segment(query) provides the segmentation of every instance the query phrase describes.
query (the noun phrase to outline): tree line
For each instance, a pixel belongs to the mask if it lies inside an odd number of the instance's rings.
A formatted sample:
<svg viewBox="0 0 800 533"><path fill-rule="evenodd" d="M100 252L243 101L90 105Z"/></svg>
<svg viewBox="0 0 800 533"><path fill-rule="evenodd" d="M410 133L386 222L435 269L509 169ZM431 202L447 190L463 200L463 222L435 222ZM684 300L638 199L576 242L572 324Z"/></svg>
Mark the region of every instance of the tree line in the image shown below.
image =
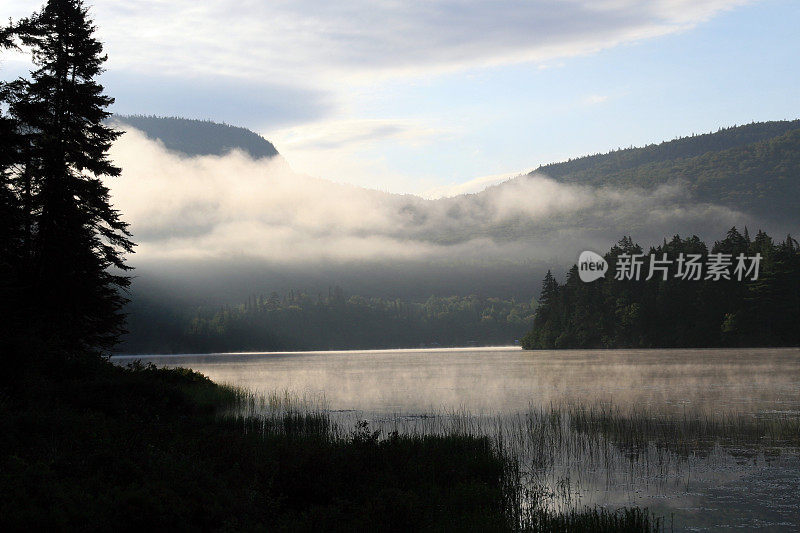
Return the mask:
<svg viewBox="0 0 800 533"><path fill-rule="evenodd" d="M303 291L290 291L286 294L254 295L239 305L199 307L181 317L171 317L171 321L182 324L177 331L144 333L130 338L121 345L122 350L129 353L172 352L258 351L434 347L439 346L508 345L516 343L532 325L534 302L472 296L432 296L423 302L412 302L394 299L347 295L337 286L324 294L311 295Z"/></svg>
<svg viewBox="0 0 800 533"><path fill-rule="evenodd" d="M127 225L110 203L109 192L102 179L118 176L121 170L108 159L107 151L119 134L105 124L113 99L105 95L97 80L106 59L101 43L93 36L95 29L81 0L49 0L43 8L29 17L0 28L0 50L26 52L34 67L27 77L0 83L0 311L0 336L4 353L35 350L39 356L49 353L100 353L113 346L124 329L124 290L130 282L123 256L133 248Z"/></svg>
<svg viewBox="0 0 800 533"><path fill-rule="evenodd" d="M570 269L563 284L558 282L549 270L545 277L532 328L522 340L523 347L529 349L575 348L648 348L663 347L800 346L800 329L796 326L800 312L800 244L790 236L778 243L761 230L752 239L745 227L744 234L732 227L723 239L709 247L696 236L682 238L677 235L648 251L657 257L696 254L708 262L710 254L729 254L733 259L740 255L761 258L757 280L751 274L740 280L731 275L729 279L682 279L678 274L679 264L670 264L666 275L655 275L648 279L617 279L616 274L621 255L628 262L631 255L643 253L642 247L625 236L604 257L608 264L608 271L604 277L588 283L581 281L577 264Z"/></svg>

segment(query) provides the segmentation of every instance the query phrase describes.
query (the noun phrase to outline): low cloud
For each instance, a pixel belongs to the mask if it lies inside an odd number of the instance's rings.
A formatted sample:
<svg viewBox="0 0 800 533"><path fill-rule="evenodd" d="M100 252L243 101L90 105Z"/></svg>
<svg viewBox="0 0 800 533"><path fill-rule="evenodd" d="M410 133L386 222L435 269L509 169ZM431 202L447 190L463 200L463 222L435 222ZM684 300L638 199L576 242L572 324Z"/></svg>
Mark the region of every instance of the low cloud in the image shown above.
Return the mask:
<svg viewBox="0 0 800 533"><path fill-rule="evenodd" d="M583 248L602 250L626 233L649 243L671 234L708 232L712 237L746 218L724 207L693 202L679 182L651 190L567 185L540 175L518 177L478 194L430 200L411 195L390 194L336 183L295 173L283 159L254 160L238 150L223 156L181 157L132 128L112 148L112 157L123 169L123 177L110 180L114 204L131 224L135 239L139 244L133 263L255 260L278 265L347 263L352 262L528 260L571 262Z"/></svg>

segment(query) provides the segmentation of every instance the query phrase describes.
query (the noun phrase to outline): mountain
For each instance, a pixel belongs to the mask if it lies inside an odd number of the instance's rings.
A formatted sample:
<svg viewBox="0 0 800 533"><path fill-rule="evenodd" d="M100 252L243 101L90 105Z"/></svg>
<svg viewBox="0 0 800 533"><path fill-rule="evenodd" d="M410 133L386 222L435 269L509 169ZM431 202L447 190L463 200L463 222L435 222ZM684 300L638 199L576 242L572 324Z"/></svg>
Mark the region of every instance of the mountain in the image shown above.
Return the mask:
<svg viewBox="0 0 800 533"><path fill-rule="evenodd" d="M621 149L604 154L582 157L539 167L529 175L544 174L561 182L597 186L652 188L672 182L680 182L696 201L712 202L786 226L800 226L800 210L797 205L800 198L800 120L755 123L722 129L714 133L685 137L640 148Z"/></svg>
<svg viewBox="0 0 800 533"><path fill-rule="evenodd" d="M233 149L240 149L256 159L273 157L279 153L271 143L259 135L245 128L207 121L172 117L162 117L138 115L115 115L113 119L123 131L128 125L145 133L148 138L161 141L168 150L189 156L206 155L222 155Z"/></svg>

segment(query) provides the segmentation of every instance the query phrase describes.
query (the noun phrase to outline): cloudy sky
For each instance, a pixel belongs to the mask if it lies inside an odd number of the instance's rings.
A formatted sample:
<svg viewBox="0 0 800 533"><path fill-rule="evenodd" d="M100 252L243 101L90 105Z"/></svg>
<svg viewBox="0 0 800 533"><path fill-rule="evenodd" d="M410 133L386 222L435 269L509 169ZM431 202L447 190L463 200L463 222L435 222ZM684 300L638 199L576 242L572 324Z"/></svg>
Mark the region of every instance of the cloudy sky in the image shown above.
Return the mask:
<svg viewBox="0 0 800 533"><path fill-rule="evenodd" d="M798 118L799 103L800 4L795 0L405 0L274 0L125 0L96 0L88 3L110 57L104 83L117 100L114 111L211 119L249 127L271 140L296 171L382 190L437 196L472 191L545 163L579 155L652 142L753 121ZM3 17L18 18L39 7L39 1L1 0ZM3 77L15 76L26 67L11 56L0 67Z"/></svg>

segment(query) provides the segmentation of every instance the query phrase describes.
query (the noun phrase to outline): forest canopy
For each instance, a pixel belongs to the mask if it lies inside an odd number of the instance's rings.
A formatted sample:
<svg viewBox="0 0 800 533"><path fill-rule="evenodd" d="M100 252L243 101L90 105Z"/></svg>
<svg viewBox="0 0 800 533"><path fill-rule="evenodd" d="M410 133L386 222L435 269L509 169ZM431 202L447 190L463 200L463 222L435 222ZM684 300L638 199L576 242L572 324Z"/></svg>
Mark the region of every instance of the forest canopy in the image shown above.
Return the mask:
<svg viewBox="0 0 800 533"><path fill-rule="evenodd" d="M723 239L709 247L696 236L683 238L678 235L649 250L649 255L677 257L681 254L696 254L706 261L711 253L761 257L757 280L752 274L739 280L737 275L729 278L688 280L677 275L678 264L669 264L666 276L654 276L649 279L619 279L614 275L620 258L643 253L643 249L628 236L622 239L603 256L609 265L609 274L591 283L581 282L577 265L570 268L562 285L549 271L545 277L532 329L522 340L522 347L529 349L577 348L623 348L753 346L783 346L800 344L800 331L797 327L797 318L800 314L800 244L790 236L778 243L761 230L752 239L746 228L743 233L732 227Z"/></svg>

